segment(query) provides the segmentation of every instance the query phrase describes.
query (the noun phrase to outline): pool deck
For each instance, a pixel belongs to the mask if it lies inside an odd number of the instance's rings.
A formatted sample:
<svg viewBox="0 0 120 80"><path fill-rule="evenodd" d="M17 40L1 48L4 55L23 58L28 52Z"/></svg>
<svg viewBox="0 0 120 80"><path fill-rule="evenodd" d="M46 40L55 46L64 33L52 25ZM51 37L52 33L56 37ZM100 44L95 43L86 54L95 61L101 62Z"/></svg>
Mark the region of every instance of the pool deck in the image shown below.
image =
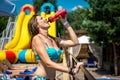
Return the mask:
<svg viewBox="0 0 120 80"><path fill-rule="evenodd" d="M102 78L119 78L118 80L120 80L120 78L120 76L116 76L109 74L111 73L101 69L99 71L98 68L94 67L86 67L86 68L92 75L95 79ZM18 67L26 68L30 69L38 65L36 64L13 64L13 66L17 68ZM78 78L78 80L84 80L84 75L80 69L79 74L76 74L74 77ZM63 80L63 73L59 71L56 71L57 75L56 73L56 77L62 80Z"/></svg>
<svg viewBox="0 0 120 80"><path fill-rule="evenodd" d="M120 80L120 76L116 76L109 74L109 72L104 71L106 70L98 70L97 68L91 67L93 68L86 68L91 74L95 79L106 78L108 79L113 78L117 78L117 80ZM79 74L77 74L74 76L78 79L76 80L84 80L85 79L84 76L83 72L80 70ZM57 76L60 78L63 78L62 74L61 76ZM58 74L60 73L59 71Z"/></svg>

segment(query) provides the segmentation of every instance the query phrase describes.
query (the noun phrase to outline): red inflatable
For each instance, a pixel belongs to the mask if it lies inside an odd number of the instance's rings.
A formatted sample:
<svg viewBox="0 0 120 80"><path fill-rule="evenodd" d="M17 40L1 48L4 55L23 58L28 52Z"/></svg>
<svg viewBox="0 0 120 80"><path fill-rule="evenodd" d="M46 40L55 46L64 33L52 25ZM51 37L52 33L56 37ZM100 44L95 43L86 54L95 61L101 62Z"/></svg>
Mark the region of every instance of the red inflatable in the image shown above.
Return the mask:
<svg viewBox="0 0 120 80"><path fill-rule="evenodd" d="M6 55L6 59L11 63L15 63L15 62L17 58L14 52L9 50L7 50L5 51Z"/></svg>
<svg viewBox="0 0 120 80"><path fill-rule="evenodd" d="M27 4L23 6L20 11L23 12L24 12L28 9L33 12L35 12L35 8L31 5L29 4Z"/></svg>

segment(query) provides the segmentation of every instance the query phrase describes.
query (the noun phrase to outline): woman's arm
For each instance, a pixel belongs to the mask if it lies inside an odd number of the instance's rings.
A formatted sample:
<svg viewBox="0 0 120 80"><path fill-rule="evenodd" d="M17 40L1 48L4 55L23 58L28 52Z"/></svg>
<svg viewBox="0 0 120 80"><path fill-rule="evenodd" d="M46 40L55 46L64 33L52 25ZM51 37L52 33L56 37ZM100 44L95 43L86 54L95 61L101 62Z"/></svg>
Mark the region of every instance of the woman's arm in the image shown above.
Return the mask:
<svg viewBox="0 0 120 80"><path fill-rule="evenodd" d="M59 41L59 44L63 46L68 47L76 45L80 44L79 43L77 36L72 28L66 19L67 18L64 18L60 17L60 20L68 32L69 34L70 40L64 40L59 38L55 38Z"/></svg>

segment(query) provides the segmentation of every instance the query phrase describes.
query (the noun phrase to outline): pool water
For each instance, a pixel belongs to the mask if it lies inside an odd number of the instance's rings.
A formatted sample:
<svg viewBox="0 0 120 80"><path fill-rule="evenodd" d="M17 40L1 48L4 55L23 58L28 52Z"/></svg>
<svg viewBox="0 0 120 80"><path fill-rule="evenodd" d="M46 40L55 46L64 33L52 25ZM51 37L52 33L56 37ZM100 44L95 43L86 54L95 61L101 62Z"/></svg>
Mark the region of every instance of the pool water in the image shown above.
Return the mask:
<svg viewBox="0 0 120 80"><path fill-rule="evenodd" d="M99 78L97 79L95 80L120 80L120 79L116 78Z"/></svg>

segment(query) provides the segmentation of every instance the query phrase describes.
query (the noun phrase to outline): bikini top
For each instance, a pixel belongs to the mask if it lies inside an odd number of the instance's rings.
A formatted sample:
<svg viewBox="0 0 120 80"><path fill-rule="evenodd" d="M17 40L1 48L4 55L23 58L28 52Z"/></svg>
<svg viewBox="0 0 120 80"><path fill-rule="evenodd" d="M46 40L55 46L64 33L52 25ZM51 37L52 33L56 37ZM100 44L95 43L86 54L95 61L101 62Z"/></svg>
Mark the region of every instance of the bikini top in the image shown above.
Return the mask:
<svg viewBox="0 0 120 80"><path fill-rule="evenodd" d="M60 48L59 47L57 51L55 48L51 47L49 47L47 43L45 43L47 47L46 51L48 54L51 60L59 60L60 58L60 56L62 52ZM41 60L41 59L39 55L35 55L36 60Z"/></svg>

